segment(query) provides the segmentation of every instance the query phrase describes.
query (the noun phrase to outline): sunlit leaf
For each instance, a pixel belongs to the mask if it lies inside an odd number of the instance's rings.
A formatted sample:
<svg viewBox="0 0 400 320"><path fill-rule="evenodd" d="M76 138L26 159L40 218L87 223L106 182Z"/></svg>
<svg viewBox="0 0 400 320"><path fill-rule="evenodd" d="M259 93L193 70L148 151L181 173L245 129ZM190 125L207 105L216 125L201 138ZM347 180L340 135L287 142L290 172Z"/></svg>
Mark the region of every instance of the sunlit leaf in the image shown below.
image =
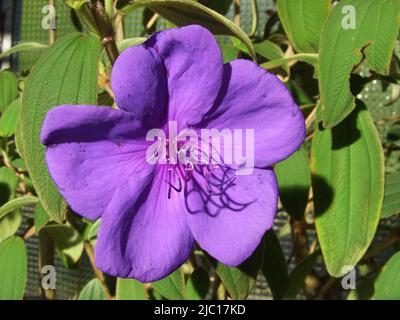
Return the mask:
<svg viewBox="0 0 400 320"><path fill-rule="evenodd" d="M400 213L400 173L392 173L385 176L385 188L383 204L381 218L386 218L398 213Z"/></svg>
<svg viewBox="0 0 400 320"><path fill-rule="evenodd" d="M385 265L376 280L375 285L375 298L379 300L399 300L400 298L400 262L400 252L396 252Z"/></svg>
<svg viewBox="0 0 400 320"><path fill-rule="evenodd" d="M85 36L79 33L71 33L58 41L46 51L34 67L26 82L21 113L21 125L22 155L25 161L37 193L46 212L57 222L62 222L66 212L66 204L60 195L49 175L45 163L45 147L39 143L40 133L43 121L48 110L62 104L96 104L97 98L97 69L101 43L96 37L89 35ZM21 151L20 142L17 149Z"/></svg>
<svg viewBox="0 0 400 320"><path fill-rule="evenodd" d="M158 281L152 282L153 289L159 293L166 298L170 300L181 300L186 298L186 291L183 272L180 268L168 276Z"/></svg>
<svg viewBox="0 0 400 320"><path fill-rule="evenodd" d="M302 52L311 53L318 52L318 46L320 38L320 34L321 30L330 10L331 2L330 0L295 0L277 0L277 9L280 20L287 35L291 43L297 52Z"/></svg>
<svg viewBox="0 0 400 320"><path fill-rule="evenodd" d="M27 274L27 254L24 241L18 237L11 237L0 243L0 300L19 300L23 298Z"/></svg>
<svg viewBox="0 0 400 320"><path fill-rule="evenodd" d="M354 266L364 255L374 237L381 213L384 187L384 156L379 136L369 113L360 102L357 109L341 123L332 129L317 129L313 141L312 151L313 165L313 191L316 221L316 227L322 251L329 274L335 277L343 276L346 272L344 266Z"/></svg>
<svg viewBox="0 0 400 320"><path fill-rule="evenodd" d="M288 213L290 215L294 218L299 220L303 218L305 210L307 205L310 187L311 185L311 177L308 156L304 148L300 148L288 158L274 166L274 169L278 179L279 195L282 204Z"/></svg>
<svg viewBox="0 0 400 320"><path fill-rule="evenodd" d="M119 278L117 279L116 292L116 299L119 300L147 300L144 284L136 280L132 279L127 279Z"/></svg>
<svg viewBox="0 0 400 320"><path fill-rule="evenodd" d="M0 74L0 112L4 112L9 104L16 99L17 95L17 86L18 86L16 77L12 72L6 71L1 71Z"/></svg>
<svg viewBox="0 0 400 320"><path fill-rule="evenodd" d="M0 118L0 136L6 138L11 136L15 133L20 113L21 105L21 101L22 100L18 99L12 102L7 108Z"/></svg>
<svg viewBox="0 0 400 320"><path fill-rule="evenodd" d="M261 267L263 260L264 247L262 243L253 254L253 255L240 265L237 267L231 267L218 262L210 257L210 260L218 275L221 279L223 283L228 291L232 299L244 299L250 294L254 287L257 277L259 271Z"/></svg>
<svg viewBox="0 0 400 320"><path fill-rule="evenodd" d="M364 60L366 66L378 73L388 74L392 54L400 23L399 15L400 11L400 1L352 0L341 0L333 9L323 29L319 52L319 84L321 97L322 115L324 126L330 128L341 122L355 107L355 99L351 93L349 80L352 70ZM355 24L351 25L353 19Z"/></svg>
<svg viewBox="0 0 400 320"><path fill-rule="evenodd" d="M106 300L106 294L102 286L100 281L97 279L93 279L87 283L85 287L81 290L79 297L79 300Z"/></svg>

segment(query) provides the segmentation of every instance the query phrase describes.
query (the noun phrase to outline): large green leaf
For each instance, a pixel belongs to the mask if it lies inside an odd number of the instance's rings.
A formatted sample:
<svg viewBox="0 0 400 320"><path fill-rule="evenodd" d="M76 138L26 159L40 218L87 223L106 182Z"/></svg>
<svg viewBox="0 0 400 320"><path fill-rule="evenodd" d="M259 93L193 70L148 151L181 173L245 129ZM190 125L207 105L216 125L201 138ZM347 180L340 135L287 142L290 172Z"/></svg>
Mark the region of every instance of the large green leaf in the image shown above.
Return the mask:
<svg viewBox="0 0 400 320"><path fill-rule="evenodd" d="M187 287L187 299L192 300L204 300L209 290L210 285L210 281L209 274L207 271L200 267L194 270L190 276L188 280Z"/></svg>
<svg viewBox="0 0 400 320"><path fill-rule="evenodd" d="M375 298L379 300L400 300L400 252L395 253L385 265L376 280L375 285Z"/></svg>
<svg viewBox="0 0 400 320"><path fill-rule="evenodd" d="M40 131L47 111L61 104L96 104L97 98L97 70L101 44L95 36L72 33L56 42L41 58L34 67L26 82L21 113L22 145L22 153L37 193L43 206L50 216L59 223L63 221L66 210L66 204L60 195L49 175L45 163L45 147L40 144Z"/></svg>
<svg viewBox="0 0 400 320"><path fill-rule="evenodd" d="M283 251L280 243L278 238L272 229L266 233L264 240L265 251L264 254L264 260L262 266L262 272L266 279L273 296L275 300L282 299L288 287L288 270L287 265Z"/></svg>
<svg viewBox="0 0 400 320"><path fill-rule="evenodd" d="M282 204L290 216L298 220L302 219L307 205L310 187L311 185L311 177L308 156L304 148L300 148L288 158L274 166L274 169L277 176L279 189L279 194Z"/></svg>
<svg viewBox="0 0 400 320"><path fill-rule="evenodd" d="M27 273L27 255L24 241L18 237L11 237L0 243L0 300L18 300L23 298Z"/></svg>
<svg viewBox="0 0 400 320"><path fill-rule="evenodd" d="M100 281L97 279L93 279L87 283L80 293L79 298L79 300L106 300L106 294L102 286Z"/></svg>
<svg viewBox="0 0 400 320"><path fill-rule="evenodd" d="M127 279L119 278L117 279L116 292L116 299L119 300L147 300L144 284L136 280L132 279Z"/></svg>
<svg viewBox="0 0 400 320"><path fill-rule="evenodd" d="M277 9L280 20L289 39L296 51L301 52L313 53L318 52L318 48L320 37L320 33L324 23L329 13L331 0L295 0L277 0Z"/></svg>
<svg viewBox="0 0 400 320"><path fill-rule="evenodd" d="M144 6L149 8L156 12L166 19L172 22L178 26L182 26L192 24L198 24L207 28L216 34L233 35L240 39L246 46L253 57L255 57L255 52L251 41L247 34L226 17L195 1L189 0L142 0L130 1L126 4L127 1L123 1L119 0L115 6L124 13L127 13L140 7Z"/></svg>
<svg viewBox="0 0 400 320"><path fill-rule="evenodd" d="M12 101L16 99L17 95L17 80L16 76L12 73L8 71L1 71L0 74L0 112L4 112L7 107Z"/></svg>
<svg viewBox="0 0 400 320"><path fill-rule="evenodd" d="M168 276L158 281L152 283L153 288L159 293L166 298L172 300L181 300L186 298L186 290L185 286L184 275L181 269L179 269L174 272Z"/></svg>
<svg viewBox="0 0 400 320"><path fill-rule="evenodd" d="M228 291L232 299L245 299L250 293L253 290L258 273L261 267L263 261L264 247L263 242L260 245L253 254L253 255L237 267L231 267L218 262L210 257L210 259L218 275L221 279L223 283Z"/></svg>
<svg viewBox="0 0 400 320"><path fill-rule="evenodd" d="M321 38L319 64L319 82L322 105L322 118L325 127L331 128L343 120L355 108L355 99L351 93L349 81L350 75L354 67L360 64L365 57L365 65L375 71L382 74L388 74L392 54L399 27L400 1L396 0L388 1L364 0L342 0L335 6L324 27ZM356 24L354 29L343 28L342 22L346 23L346 16L342 11L344 6L353 7Z"/></svg>
<svg viewBox="0 0 400 320"><path fill-rule="evenodd" d="M386 218L398 213L400 213L400 173L392 173L385 176L385 188L383 205L382 209L381 218Z"/></svg>
<svg viewBox="0 0 400 320"><path fill-rule="evenodd" d="M0 118L0 136L3 137L7 138L13 135L15 132L20 113L21 105L21 101L22 100L18 99L12 102L7 108Z"/></svg>
<svg viewBox="0 0 400 320"><path fill-rule="evenodd" d="M313 158L313 190L317 233L328 271L333 277L340 277L346 273L345 266L354 266L364 255L374 236L378 224L382 206L384 187L384 155L377 131L369 113L361 102L358 106L342 123L332 129L325 129L317 128L313 142L312 150Z"/></svg>

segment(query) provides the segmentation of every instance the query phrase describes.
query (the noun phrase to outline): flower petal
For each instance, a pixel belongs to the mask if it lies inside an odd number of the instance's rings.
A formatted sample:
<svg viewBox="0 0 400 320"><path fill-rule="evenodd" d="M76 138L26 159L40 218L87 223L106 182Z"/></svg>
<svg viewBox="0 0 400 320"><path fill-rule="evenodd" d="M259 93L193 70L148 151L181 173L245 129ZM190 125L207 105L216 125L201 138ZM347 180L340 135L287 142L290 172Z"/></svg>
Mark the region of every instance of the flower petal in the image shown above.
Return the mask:
<svg viewBox="0 0 400 320"><path fill-rule="evenodd" d="M53 109L48 112L41 131L41 142L47 146L46 155L47 166L50 174L62 195L73 210L79 214L90 219L96 219L101 216L116 190L126 180L130 173L140 171L150 174L154 168L147 166L145 161L147 145L144 138L140 139L143 135L140 123L132 114L119 110L114 110L107 107L63 105Z"/></svg>
<svg viewBox="0 0 400 320"><path fill-rule="evenodd" d="M256 167L264 167L269 166L286 158L294 152L304 141L306 132L304 119L301 111L296 104L284 84L275 76L248 60L236 60L224 65L224 84L213 110L204 118L207 128L224 129L254 129L254 157Z"/></svg>
<svg viewBox="0 0 400 320"><path fill-rule="evenodd" d="M249 257L258 246L265 232L272 227L277 208L277 199L278 195L275 175L272 169L255 169L252 175L236 176L233 184L225 190L222 196L215 193L211 193L209 189L210 185L215 185L215 181L206 182L199 174L195 176L195 184L191 185L186 203L188 212L187 221L194 237L200 246L212 256L223 263L232 266L237 266ZM226 178L234 177L234 173L224 172L221 171L218 175Z"/></svg>
<svg viewBox="0 0 400 320"><path fill-rule="evenodd" d="M168 99L167 84L164 66L158 54L154 49L145 47L144 45L137 45L126 49L118 57L113 67L111 75L111 86L115 96L115 101L120 108L135 114L137 118L152 126L159 126L165 115Z"/></svg>
<svg viewBox="0 0 400 320"><path fill-rule="evenodd" d="M143 179L140 173L132 175L124 186L120 187L103 216L95 249L95 259L97 267L103 271L114 276L134 278L143 282L150 282L158 280L168 275L180 266L188 257L191 251L194 240L186 223L183 193L172 192L170 200L167 196L168 186L165 182L168 172L167 166L159 167L152 182L149 178Z"/></svg>
<svg viewBox="0 0 400 320"><path fill-rule="evenodd" d="M217 96L222 83L223 62L220 49L213 35L206 29L197 25L192 25L180 28L170 29L155 34L144 44L155 49L159 54L165 66L168 80L169 104L168 119L178 121L178 125L185 127L188 124L194 124L200 121L202 117L212 106Z"/></svg>

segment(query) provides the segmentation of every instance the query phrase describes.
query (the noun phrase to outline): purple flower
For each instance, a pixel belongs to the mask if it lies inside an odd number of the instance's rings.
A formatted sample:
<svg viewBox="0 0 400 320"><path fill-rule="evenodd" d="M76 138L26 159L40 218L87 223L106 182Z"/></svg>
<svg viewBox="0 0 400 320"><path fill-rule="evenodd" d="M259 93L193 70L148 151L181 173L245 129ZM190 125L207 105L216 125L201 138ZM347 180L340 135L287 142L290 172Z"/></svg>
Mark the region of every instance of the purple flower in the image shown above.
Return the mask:
<svg viewBox="0 0 400 320"><path fill-rule="evenodd" d="M106 107L61 105L48 112L41 133L41 142L47 146L46 159L50 174L64 198L75 212L89 219L102 219L95 250L95 260L98 268L114 276L135 278L143 282L155 281L171 273L187 259L195 242L212 256L223 263L232 266L238 265L248 258L259 244L265 232L272 227L277 205L277 182L271 165L288 157L303 143L305 135L305 124L301 112L280 80L249 60L237 60L223 64L220 50L212 34L200 26L193 25L182 28L165 30L150 37L144 44L128 48L117 59L111 74L111 84L119 110ZM233 131L250 129L254 130L254 169L251 174L239 175L235 171L241 165L227 163L221 154L222 161L219 165L204 163L169 163L168 152L166 164L151 164L146 157L146 152L154 142L147 141L146 136L151 128L160 128L167 132L170 121L176 121L179 130L190 128L197 132L203 128ZM224 142L221 148L233 149L237 144ZM174 147L179 152L181 147L177 142Z"/></svg>

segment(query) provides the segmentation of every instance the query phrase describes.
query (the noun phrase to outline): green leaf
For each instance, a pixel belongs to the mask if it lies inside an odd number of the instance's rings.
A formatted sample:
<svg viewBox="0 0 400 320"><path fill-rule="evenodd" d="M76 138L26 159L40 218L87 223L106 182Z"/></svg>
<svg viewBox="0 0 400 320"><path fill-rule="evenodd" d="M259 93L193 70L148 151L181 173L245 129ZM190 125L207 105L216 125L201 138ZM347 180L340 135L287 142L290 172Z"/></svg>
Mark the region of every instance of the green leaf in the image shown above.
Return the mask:
<svg viewBox="0 0 400 320"><path fill-rule="evenodd" d="M185 286L184 275L181 269L179 269L174 272L168 276L158 281L152 283L153 288L159 293L166 298L170 300L182 300L186 298L186 290Z"/></svg>
<svg viewBox="0 0 400 320"><path fill-rule="evenodd" d="M21 116L20 116L17 122L17 123L14 140L15 140L16 149L21 158L24 158L24 153L22 140L22 133L21 120ZM25 165L26 167L26 164Z"/></svg>
<svg viewBox="0 0 400 320"><path fill-rule="evenodd" d="M288 288L284 296L284 299L295 299L297 295L300 291L304 284L306 278L312 270L314 264L320 255L320 251L318 250L312 254L307 257L300 263L296 266L289 276Z"/></svg>
<svg viewBox="0 0 400 320"><path fill-rule="evenodd" d="M280 20L287 35L291 43L297 52L301 52L314 53L318 52L318 48L320 37L320 32L327 17L330 10L330 0L298 0L294 1L290 0L277 0L277 9Z"/></svg>
<svg viewBox="0 0 400 320"><path fill-rule="evenodd" d="M117 9L121 10L124 14L143 6L150 8L164 18L172 22L178 26L182 26L192 24L198 24L207 28L215 34L219 34L232 35L237 37L245 44L249 51L251 56L255 59L255 52L251 41L247 34L231 21L222 15L195 1L189 0L141 0L131 1L126 5L126 1L119 0L116 4Z"/></svg>
<svg viewBox="0 0 400 320"><path fill-rule="evenodd" d="M43 44L35 42L24 42L26 43L21 43L12 47L4 52L0 53L0 60L14 53L26 51L36 49L42 49L47 48L49 47L45 44Z"/></svg>
<svg viewBox="0 0 400 320"><path fill-rule="evenodd" d="M396 214L400 212L400 173L394 173L386 175L385 180L385 188L383 204L381 218L386 218Z"/></svg>
<svg viewBox="0 0 400 320"><path fill-rule="evenodd" d="M330 128L341 122L355 107L355 99L351 93L349 81L352 70L364 60L367 67L381 74L388 74L392 54L400 23L399 15L400 9L400 1L352 0L342 0L334 7L323 29L320 46L319 69L319 82L322 110L322 117L324 126ZM345 29L341 24L347 22L350 17L351 13L342 13L344 5L354 7L356 24L354 29Z"/></svg>
<svg viewBox="0 0 400 320"><path fill-rule="evenodd" d="M66 204L59 193L48 173L45 163L45 148L40 142L40 131L47 111L61 104L96 104L97 98L97 73L101 44L95 36L72 33L57 41L40 59L34 67L26 82L21 113L22 145L22 151L18 142L18 150L22 153L37 193L44 208L51 218L58 222L63 222L66 211Z"/></svg>
<svg viewBox="0 0 400 320"><path fill-rule="evenodd" d="M5 112L1 115L0 120L0 136L6 138L10 137L11 136L15 133L20 113L21 105L21 101L22 100L19 99L15 100L6 108Z"/></svg>
<svg viewBox="0 0 400 320"><path fill-rule="evenodd" d="M334 277L342 277L345 273L344 266L355 266L365 253L373 238L379 221L382 206L384 187L384 156L379 136L369 113L360 101L355 111L340 124L332 129L317 129L313 141L312 152L313 156L313 190L317 233L329 274Z"/></svg>
<svg viewBox="0 0 400 320"><path fill-rule="evenodd" d="M129 47L138 45L143 43L148 38L142 37L137 37L133 38L130 38L122 40L118 42L117 41L117 45L119 52L122 52L124 50Z"/></svg>
<svg viewBox="0 0 400 320"><path fill-rule="evenodd" d="M37 197L33 196L23 196L12 200L0 207L0 219L9 213L17 209L22 208L22 207L31 205L36 204L39 200Z"/></svg>
<svg viewBox="0 0 400 320"><path fill-rule="evenodd" d="M1 242L7 238L14 235L18 230L22 222L22 215L20 211L15 211L8 214L2 218L0 220L0 242Z"/></svg>
<svg viewBox="0 0 400 320"><path fill-rule="evenodd" d="M395 253L385 265L376 280L375 285L375 298L378 300L399 300L400 298L400 252Z"/></svg>
<svg viewBox="0 0 400 320"><path fill-rule="evenodd" d="M274 231L271 228L266 234L264 238L264 258L261 270L267 281L269 287L275 300L282 299L288 287L289 280L288 277L288 270L287 265L283 251L279 240Z"/></svg>
<svg viewBox="0 0 400 320"><path fill-rule="evenodd" d="M233 60L237 59L238 54L238 50L232 45L225 43L220 42L219 45L221 49L223 60L224 63L227 63Z"/></svg>
<svg viewBox="0 0 400 320"><path fill-rule="evenodd" d="M93 240L93 239L97 238L97 234L100 226L101 220L100 218L93 223L89 223L86 228L84 234L84 240L89 241Z"/></svg>
<svg viewBox="0 0 400 320"><path fill-rule="evenodd" d="M116 299L119 300L147 300L147 298L145 289L144 284L136 280L132 279L127 279L119 278L117 279L116 292Z"/></svg>
<svg viewBox="0 0 400 320"><path fill-rule="evenodd" d="M18 237L11 237L0 243L0 300L19 300L23 298L27 274L27 254L24 241Z"/></svg>
<svg viewBox="0 0 400 320"><path fill-rule="evenodd" d="M34 220L35 232L37 233L49 222L50 218L46 212L41 204L42 203L37 203L34 214Z"/></svg>
<svg viewBox="0 0 400 320"><path fill-rule="evenodd" d="M15 197L17 186L18 181L17 177L15 173L11 168L5 167L0 167L0 206L4 205L4 204ZM0 215L0 219L2 217L1 213Z"/></svg>
<svg viewBox="0 0 400 320"><path fill-rule="evenodd" d="M280 47L280 46L273 42L269 40L263 40L265 41L259 43L255 43L254 46L256 53L267 59L271 61L278 60L284 58L284 53ZM283 68L287 75L291 74L290 73L290 69L288 65L284 63L284 64L278 66L283 66Z"/></svg>
<svg viewBox="0 0 400 320"><path fill-rule="evenodd" d="M311 177L308 157L307 153L303 147L301 147L293 154L288 158L281 162L277 163L274 167L275 172L277 176L279 189L279 195L283 206L290 216L298 220L302 220L307 205L311 183Z"/></svg>
<svg viewBox="0 0 400 320"><path fill-rule="evenodd" d="M90 280L82 290L79 296L79 300L106 300L106 294L99 280L95 278L95 279Z"/></svg>
<svg viewBox="0 0 400 320"><path fill-rule="evenodd" d="M0 112L4 112L9 104L16 99L17 96L18 84L16 76L11 72L7 71L1 71L0 74Z"/></svg>
<svg viewBox="0 0 400 320"><path fill-rule="evenodd" d="M269 40L265 40L261 42L253 44L256 52L258 54L269 60L273 60L278 59L284 57L284 53L280 47L280 46Z"/></svg>
<svg viewBox="0 0 400 320"><path fill-rule="evenodd" d="M209 290L210 286L210 282L209 273L205 270L203 268L199 267L194 270L190 276L187 283L187 299L190 300L204 300Z"/></svg>
<svg viewBox="0 0 400 320"><path fill-rule="evenodd" d="M257 276L262 264L263 260L264 247L262 243L256 250L253 255L237 267L230 267L218 262L214 259L208 256L218 275L221 279L223 283L228 291L231 297L236 300L245 299L250 293L254 287Z"/></svg>
<svg viewBox="0 0 400 320"><path fill-rule="evenodd" d="M84 248L83 239L79 232L73 228L67 225L61 225L56 224L52 225L48 225L42 228L42 232L48 232L53 239L58 253L60 257L64 264L68 267L73 265L78 262L78 261L82 255Z"/></svg>

